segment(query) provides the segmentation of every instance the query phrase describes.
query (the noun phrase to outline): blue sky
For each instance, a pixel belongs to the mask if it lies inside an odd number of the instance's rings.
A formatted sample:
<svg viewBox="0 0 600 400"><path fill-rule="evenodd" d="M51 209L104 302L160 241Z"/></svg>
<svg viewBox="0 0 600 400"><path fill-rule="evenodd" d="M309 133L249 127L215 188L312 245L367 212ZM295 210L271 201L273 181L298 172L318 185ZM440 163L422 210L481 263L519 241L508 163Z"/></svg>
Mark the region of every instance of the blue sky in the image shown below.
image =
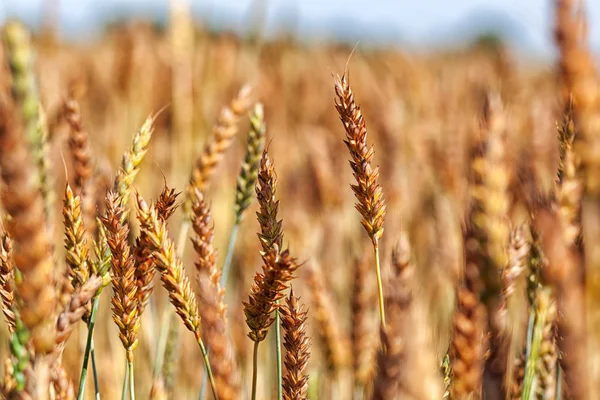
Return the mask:
<svg viewBox="0 0 600 400"><path fill-rule="evenodd" d="M416 45L444 43L459 39L473 31L484 29L491 24L501 26L503 31L508 34L514 45L521 50L548 53L552 52L551 30L553 21L552 8L553 0L325 0L189 0L196 16L226 27L239 27L246 18L251 5L267 6L267 30L277 30L278 23L296 26L295 30L306 36L340 35L349 34L353 40L367 40L374 37L397 37L399 42ZM83 37L93 34L99 25L101 18L117 12L150 16L166 16L169 0L58 0L63 34L67 36ZM0 18L16 16L35 23L39 18L44 0L0 0ZM591 41L594 48L600 48L600 1L588 0L587 5Z"/></svg>

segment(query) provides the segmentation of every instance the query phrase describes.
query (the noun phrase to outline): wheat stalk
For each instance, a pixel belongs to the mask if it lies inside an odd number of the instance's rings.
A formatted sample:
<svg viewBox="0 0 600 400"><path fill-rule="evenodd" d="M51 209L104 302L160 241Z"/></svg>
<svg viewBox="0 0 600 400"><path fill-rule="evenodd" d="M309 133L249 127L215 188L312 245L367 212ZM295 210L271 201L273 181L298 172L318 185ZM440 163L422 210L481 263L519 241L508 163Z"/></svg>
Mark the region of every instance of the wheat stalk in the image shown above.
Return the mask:
<svg viewBox="0 0 600 400"><path fill-rule="evenodd" d="M159 220L156 208L148 205L138 194L136 200L138 211L137 216L141 230L147 237L147 242L151 248L156 267L159 272L163 285L168 292L170 301L175 308L176 312L181 318L187 329L194 333L197 342L202 352L207 369L214 398L218 399L216 388L206 349L201 337L200 318L195 294L192 289L190 281L184 270L182 262L177 255L174 243L168 236L165 222Z"/></svg>
<svg viewBox="0 0 600 400"><path fill-rule="evenodd" d="M357 183L351 186L358 201L355 206L362 218L361 222L373 244L375 258L379 297L379 308L381 323L385 327L385 316L383 291L379 258L379 242L383 234L383 226L386 210L382 189L378 182L379 172L378 167L372 169L371 164L374 153L373 146L369 147L367 143L367 130L365 121L360 108L355 102L353 93L349 85L346 74L341 77L336 75L335 82L335 91L337 98L335 105L346 132L346 138L344 142L349 150L351 158L350 165Z"/></svg>
<svg viewBox="0 0 600 400"><path fill-rule="evenodd" d="M192 240L197 256L195 265L198 275L199 289L199 310L203 323L203 335L209 351L209 359L211 364L219 398L223 400L228 399L238 399L241 395L241 389L239 385L239 373L234 354L234 350L228 337L229 327L224 300L225 290L219 283L221 273L216 266L217 253L213 246L214 228L210 211L204 200L202 193L197 190L192 200L192 226L196 235Z"/></svg>

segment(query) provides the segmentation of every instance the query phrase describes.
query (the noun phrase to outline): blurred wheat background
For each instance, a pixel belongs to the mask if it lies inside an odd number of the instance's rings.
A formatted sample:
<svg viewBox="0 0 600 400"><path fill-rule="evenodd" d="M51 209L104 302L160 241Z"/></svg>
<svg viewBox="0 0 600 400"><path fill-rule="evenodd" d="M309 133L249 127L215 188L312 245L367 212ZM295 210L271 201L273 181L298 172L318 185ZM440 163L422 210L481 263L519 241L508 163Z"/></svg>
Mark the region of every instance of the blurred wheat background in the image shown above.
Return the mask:
<svg viewBox="0 0 600 400"><path fill-rule="evenodd" d="M249 14L243 34L207 28L194 22L187 1L171 1L165 25L139 20L116 22L90 40L67 40L59 35L51 1L43 25L29 37L28 31L13 21L5 21L1 78L0 168L3 169L3 233L7 238L0 253L0 294L14 325L2 324L3 395L8 398L77 398L93 294L102 285L94 331L95 380L89 366L84 398L121 398L127 370L126 354L134 354L135 393L140 398L213 398L196 336L185 327L168 300L182 285L159 284L159 277L178 276L169 260L177 250L198 302L202 337L210 349L222 345L231 358L213 361L221 399L250 398L254 356L247 302L252 303L257 271L267 275L288 263L297 269L273 309L280 308L283 357L306 356L304 362L283 365L284 399L594 399L600 396L600 331L598 327L599 82L590 47L596 43L599 22L581 12L579 0L548 1L548 44L539 59L514 50L498 36L486 34L459 46L424 51L415 46L357 44L359 27L346 27L352 39L344 41L303 41L293 35L268 35L261 29L261 10ZM275 329L279 319L268 330L259 352L256 399L278 398ZM49 321L58 331L66 315L74 328L58 365L46 359L57 351L53 334L36 334L36 319ZM21 190L32 182L31 176L18 180L19 131L39 133L26 159L35 171L36 195ZM157 275L146 307L128 303L145 255ZM45 277L22 263L32 260L26 237L44 235L52 266ZM258 165L238 178L247 147L261 160L257 202L252 180ZM47 279L31 287L56 286L60 298L49 311L42 294L32 295L27 282ZM374 244L380 261L387 324L381 325L375 269ZM154 128L145 158L131 139L146 121ZM358 132L363 115L369 133L365 144L374 149L368 170L361 158ZM172 202L157 203L157 215L145 208L166 188L182 193ZM30 67L23 82L32 82L33 92L19 93L19 61ZM223 295L216 283L230 250L231 266ZM169 204L174 212L166 225L161 220L158 204ZM122 154L131 148L137 176L129 170ZM264 130L267 161L258 142L247 142ZM349 185L366 178L366 191L355 194ZM32 126L25 104L40 106ZM28 208L38 196L45 210L36 214ZM274 224L283 219L283 235L270 237ZM101 273L103 254L113 259L107 274ZM129 349L120 331L136 337ZM239 227L238 239L230 246L231 229ZM136 254L128 266L123 247ZM126 311L112 312L111 297ZM74 314L73 298L86 299ZM355 177L347 161L359 160ZM125 321L124 329L113 322L113 314ZM172 254L160 247L171 238ZM355 211L355 202L374 209ZM591 46L581 33L591 33ZM227 307L225 325L221 296ZM43 338L53 341L44 351Z"/></svg>

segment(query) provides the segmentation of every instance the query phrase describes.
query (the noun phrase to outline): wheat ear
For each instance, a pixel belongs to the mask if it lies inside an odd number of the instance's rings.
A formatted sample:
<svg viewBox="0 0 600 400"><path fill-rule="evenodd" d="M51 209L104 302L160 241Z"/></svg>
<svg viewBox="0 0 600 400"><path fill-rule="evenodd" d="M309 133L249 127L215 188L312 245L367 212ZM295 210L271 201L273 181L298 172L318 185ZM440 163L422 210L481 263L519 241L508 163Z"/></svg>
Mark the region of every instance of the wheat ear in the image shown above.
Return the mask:
<svg viewBox="0 0 600 400"><path fill-rule="evenodd" d="M379 172L378 167L372 169L371 164L374 153L373 146L369 147L367 143L367 130L365 121L360 108L355 102L353 93L348 82L346 74L341 77L336 75L335 82L335 91L337 98L335 105L346 132L346 138L344 142L349 150L351 158L350 163L356 183L351 186L358 201L356 208L362 217L361 222L373 244L375 259L375 267L377 276L379 305L381 324L385 326L385 315L383 290L379 257L379 242L383 234L383 226L386 210L382 189L378 182Z"/></svg>
<svg viewBox="0 0 600 400"><path fill-rule="evenodd" d="M219 283L221 273L216 267L217 252L213 246L214 228L210 211L204 200L203 194L196 190L192 203L192 226L196 235L192 240L197 256L195 266L198 274L199 292L198 300L200 305L199 310L203 323L203 337L210 352L209 359L211 364L219 398L223 400L231 400L239 398L241 394L241 389L239 383L240 376L235 358L235 353L228 335L229 327L224 300L225 290Z"/></svg>
<svg viewBox="0 0 600 400"><path fill-rule="evenodd" d="M299 303L299 298L294 296L293 290L291 290L285 304L280 307L281 317L281 322L284 333L284 337L285 357L284 362L286 370L283 380L283 400L307 400L308 381L309 377L306 372L306 368L310 357L310 340L306 333L306 329L307 313L304 309L303 305Z"/></svg>
<svg viewBox="0 0 600 400"><path fill-rule="evenodd" d="M168 237L166 223L158 218L157 210L154 206L150 206L137 194L136 200L138 211L137 217L140 223L140 229L147 237L147 242L151 248L156 267L159 272L163 285L169 294L169 298L177 313L181 318L187 329L193 333L202 352L207 369L214 398L218 399L217 392L206 349L201 337L200 318L195 294L192 289L190 281L183 268L183 264L177 255L173 241Z"/></svg>

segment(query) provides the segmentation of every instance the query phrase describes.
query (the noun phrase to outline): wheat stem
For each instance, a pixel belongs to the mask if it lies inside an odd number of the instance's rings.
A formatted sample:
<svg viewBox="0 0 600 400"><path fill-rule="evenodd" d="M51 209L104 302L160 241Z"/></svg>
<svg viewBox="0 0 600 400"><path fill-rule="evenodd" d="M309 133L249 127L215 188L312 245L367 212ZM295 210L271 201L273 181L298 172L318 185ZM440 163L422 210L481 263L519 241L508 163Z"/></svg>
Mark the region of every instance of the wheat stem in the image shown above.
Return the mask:
<svg viewBox="0 0 600 400"><path fill-rule="evenodd" d="M128 362L126 362L126 371L123 382L122 389L122 394L121 398L122 400L126 400L127 398L127 389L129 386L129 376L127 372L128 368Z"/></svg>
<svg viewBox="0 0 600 400"><path fill-rule="evenodd" d="M233 257L233 253L239 229L239 222L236 221L231 230L229 240L227 252L225 261L222 273L220 280L220 284L223 289L226 285L227 280Z"/></svg>
<svg viewBox="0 0 600 400"><path fill-rule="evenodd" d="M96 400L100 400L100 395L99 380L97 370L94 342L92 337L91 342L91 347L90 354L92 366L92 371L94 383L95 394L95 398Z"/></svg>
<svg viewBox="0 0 600 400"><path fill-rule="evenodd" d="M258 347L260 342L255 340L254 344L253 359L253 366L252 385L252 389L251 400L256 400L256 393L258 365Z"/></svg>
<svg viewBox="0 0 600 400"><path fill-rule="evenodd" d="M385 313L384 306L384 301L382 281L381 272L379 251L379 247L377 243L378 242L374 242L374 251L378 290L378 295L379 309L381 324L384 328L386 325Z"/></svg>
<svg viewBox="0 0 600 400"><path fill-rule="evenodd" d="M131 361L127 363L127 364L129 380L129 396L130 400L135 400L135 395L134 374L134 368L133 361Z"/></svg>
<svg viewBox="0 0 600 400"><path fill-rule="evenodd" d="M93 304L88 329L88 333L81 372L80 377L78 395L77 400L83 400L84 398L86 378L87 376L88 363L92 345L93 334L99 302L99 293L97 293L93 300Z"/></svg>
<svg viewBox="0 0 600 400"><path fill-rule="evenodd" d="M279 299L274 303L277 305L277 309L275 311L275 336L276 352L277 374L277 386L278 400L282 400L282 365L281 342L281 333L280 335L281 325L279 309Z"/></svg>
<svg viewBox="0 0 600 400"><path fill-rule="evenodd" d="M216 386L212 372L208 356L208 353L200 336L199 332L196 332L196 337L197 341L202 353L205 364L205 366L213 395L214 400L218 400L218 394L217 396Z"/></svg>

